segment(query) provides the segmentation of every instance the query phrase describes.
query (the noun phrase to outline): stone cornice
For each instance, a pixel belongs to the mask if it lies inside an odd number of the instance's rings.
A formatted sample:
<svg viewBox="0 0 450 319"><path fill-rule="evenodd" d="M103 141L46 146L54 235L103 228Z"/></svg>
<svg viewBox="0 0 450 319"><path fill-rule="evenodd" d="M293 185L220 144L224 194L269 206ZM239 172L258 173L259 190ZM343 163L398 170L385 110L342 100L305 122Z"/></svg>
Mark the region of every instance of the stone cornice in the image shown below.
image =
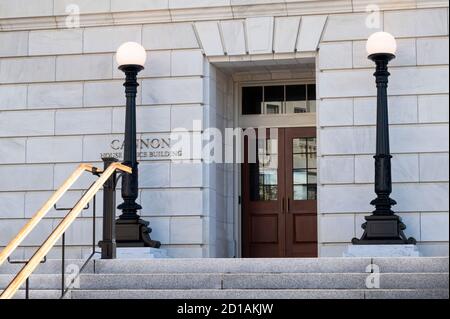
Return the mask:
<svg viewBox="0 0 450 319"><path fill-rule="evenodd" d="M189 5L185 8L171 7L169 2L168 9L138 10L126 12L120 11L112 11L101 13L81 13L80 18L80 27L88 27L106 25L141 24L215 20L235 19L259 16L284 16L326 14L365 12L368 5L376 4L383 10L449 7L448 0L328 0L273 0L270 4L265 0L229 0L229 5L219 5L212 3L196 7ZM51 29L65 28L66 15L54 15L50 16L0 18L0 31Z"/></svg>

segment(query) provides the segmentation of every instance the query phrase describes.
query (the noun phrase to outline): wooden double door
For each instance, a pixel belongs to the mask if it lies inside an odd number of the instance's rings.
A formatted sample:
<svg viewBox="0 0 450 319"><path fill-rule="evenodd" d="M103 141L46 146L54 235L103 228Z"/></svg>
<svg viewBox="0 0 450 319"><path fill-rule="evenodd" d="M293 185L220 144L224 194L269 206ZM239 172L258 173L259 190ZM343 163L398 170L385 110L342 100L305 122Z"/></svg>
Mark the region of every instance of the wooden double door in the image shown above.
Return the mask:
<svg viewBox="0 0 450 319"><path fill-rule="evenodd" d="M246 137L245 142L245 154L242 166L242 185L243 257L253 258L274 257L317 257L317 155L316 128L283 128L275 130L265 129L267 135L261 138L259 134L254 138Z"/></svg>

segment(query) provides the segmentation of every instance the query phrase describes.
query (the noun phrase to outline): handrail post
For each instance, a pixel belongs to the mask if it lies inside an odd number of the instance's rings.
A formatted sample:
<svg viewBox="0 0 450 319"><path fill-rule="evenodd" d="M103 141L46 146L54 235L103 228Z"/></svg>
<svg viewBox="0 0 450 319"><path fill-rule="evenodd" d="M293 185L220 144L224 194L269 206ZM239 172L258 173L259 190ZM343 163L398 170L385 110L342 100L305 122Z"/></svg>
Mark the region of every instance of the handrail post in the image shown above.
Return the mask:
<svg viewBox="0 0 450 319"><path fill-rule="evenodd" d="M104 185L103 190L103 239L98 243L101 248L101 259L116 259L116 232L115 228L116 206L116 192L117 174L118 173L114 172ZM112 164L119 161L115 158L103 158L104 166L104 171Z"/></svg>

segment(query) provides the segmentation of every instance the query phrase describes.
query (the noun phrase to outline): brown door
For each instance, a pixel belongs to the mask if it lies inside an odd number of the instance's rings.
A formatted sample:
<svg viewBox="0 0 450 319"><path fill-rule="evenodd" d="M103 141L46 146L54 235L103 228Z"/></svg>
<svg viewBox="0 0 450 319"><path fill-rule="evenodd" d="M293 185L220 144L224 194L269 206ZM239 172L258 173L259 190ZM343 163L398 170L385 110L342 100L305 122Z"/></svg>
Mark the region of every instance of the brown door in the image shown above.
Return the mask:
<svg viewBox="0 0 450 319"><path fill-rule="evenodd" d="M316 143L316 128L294 128L285 130L285 150L286 196L287 200L286 213L286 257L317 257L317 166Z"/></svg>
<svg viewBox="0 0 450 319"><path fill-rule="evenodd" d="M315 128L290 128L288 129L278 129L276 136L270 136L270 130L266 130L266 138L251 143L247 137L245 144L245 160L242 166L242 181L243 245L243 257L317 257L317 205L316 200L317 186L316 147ZM252 150L254 158L252 162Z"/></svg>
<svg viewBox="0 0 450 319"><path fill-rule="evenodd" d="M243 218L243 243L244 241L243 253L245 257L284 257L285 245L284 237L285 231L284 207L285 203L283 200L284 192L284 164L280 159L280 153L283 153L284 144L279 141L283 139L284 130L278 131L278 136L270 136L270 130L267 130L265 139L256 140L249 137L245 139L245 158L242 170L243 194L243 209L244 213Z"/></svg>

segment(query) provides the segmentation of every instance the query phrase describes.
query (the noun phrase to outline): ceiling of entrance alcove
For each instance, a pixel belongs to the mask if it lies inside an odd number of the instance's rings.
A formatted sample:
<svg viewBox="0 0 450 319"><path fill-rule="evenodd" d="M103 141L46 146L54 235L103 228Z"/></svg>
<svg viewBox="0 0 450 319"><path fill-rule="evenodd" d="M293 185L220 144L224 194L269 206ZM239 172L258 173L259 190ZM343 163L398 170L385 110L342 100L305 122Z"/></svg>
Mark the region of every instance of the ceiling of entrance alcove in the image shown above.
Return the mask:
<svg viewBox="0 0 450 319"><path fill-rule="evenodd" d="M292 59L277 59L249 61L221 62L214 62L212 64L228 75L251 74L261 74L265 73L269 74L280 73L288 73L307 76L314 75L316 70L315 59L311 57L312 58Z"/></svg>

